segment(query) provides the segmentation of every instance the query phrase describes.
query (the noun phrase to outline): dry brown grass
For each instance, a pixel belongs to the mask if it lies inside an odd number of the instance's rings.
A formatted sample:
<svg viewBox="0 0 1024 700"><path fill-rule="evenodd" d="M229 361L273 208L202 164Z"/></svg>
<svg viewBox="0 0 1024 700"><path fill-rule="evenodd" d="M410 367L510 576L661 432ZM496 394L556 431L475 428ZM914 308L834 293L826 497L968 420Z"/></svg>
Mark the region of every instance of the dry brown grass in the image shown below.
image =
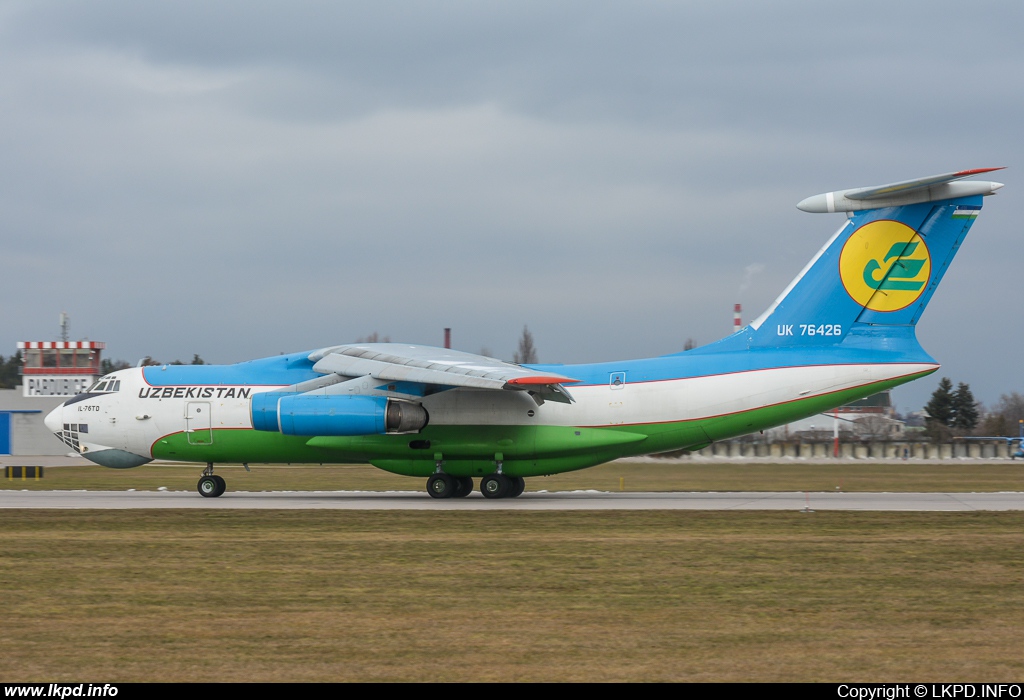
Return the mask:
<svg viewBox="0 0 1024 700"><path fill-rule="evenodd" d="M527 490L559 490L594 489L618 492L621 484L626 491L872 491L977 492L1024 491L1024 464L1012 461L981 463L958 460L945 464L851 462L843 460L834 464L777 463L645 461L612 463L565 474L527 479ZM216 471L227 479L229 491L298 490L424 490L424 479L397 476L366 465L314 466L255 466L249 474L240 466L217 466ZM174 490L193 490L204 465L156 464L129 470L111 470L96 465L49 468L41 481L0 480L0 488L54 489L153 490L161 486Z"/></svg>
<svg viewBox="0 0 1024 700"><path fill-rule="evenodd" d="M1019 642L1024 625L1024 513L489 512L225 511L7 511L1 512L0 572L4 586L1 681L283 680L788 681L1000 680L1019 678L1024 668Z"/></svg>

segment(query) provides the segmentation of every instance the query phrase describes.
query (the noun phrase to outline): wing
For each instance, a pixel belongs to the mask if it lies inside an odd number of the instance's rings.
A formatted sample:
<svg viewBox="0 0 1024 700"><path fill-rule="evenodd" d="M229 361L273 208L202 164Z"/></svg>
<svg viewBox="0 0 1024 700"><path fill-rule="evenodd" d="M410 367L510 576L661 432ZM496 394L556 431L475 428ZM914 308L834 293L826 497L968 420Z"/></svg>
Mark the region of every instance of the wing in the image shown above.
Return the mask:
<svg viewBox="0 0 1024 700"><path fill-rule="evenodd" d="M334 346L316 351L309 355L314 371L328 376L307 383L312 388L335 383L343 378L369 377L389 383L388 390L401 393L422 395L459 387L489 390L514 390L530 392L539 403L547 399L569 404L574 400L561 384L580 381L572 378L478 355L439 348L391 343L370 343Z"/></svg>

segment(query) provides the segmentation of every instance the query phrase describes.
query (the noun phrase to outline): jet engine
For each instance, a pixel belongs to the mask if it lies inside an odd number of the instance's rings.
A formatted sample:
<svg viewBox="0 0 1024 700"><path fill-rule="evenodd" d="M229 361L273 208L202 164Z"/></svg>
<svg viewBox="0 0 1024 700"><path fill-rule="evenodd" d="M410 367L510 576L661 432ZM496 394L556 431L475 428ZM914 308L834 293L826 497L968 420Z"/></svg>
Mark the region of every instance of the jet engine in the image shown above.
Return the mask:
<svg viewBox="0 0 1024 700"><path fill-rule="evenodd" d="M393 433L416 433L428 424L428 415L425 409L417 403L378 396L306 394L288 394L265 392L253 395L251 402L253 427L257 430L280 432L287 435L318 436L354 436Z"/></svg>

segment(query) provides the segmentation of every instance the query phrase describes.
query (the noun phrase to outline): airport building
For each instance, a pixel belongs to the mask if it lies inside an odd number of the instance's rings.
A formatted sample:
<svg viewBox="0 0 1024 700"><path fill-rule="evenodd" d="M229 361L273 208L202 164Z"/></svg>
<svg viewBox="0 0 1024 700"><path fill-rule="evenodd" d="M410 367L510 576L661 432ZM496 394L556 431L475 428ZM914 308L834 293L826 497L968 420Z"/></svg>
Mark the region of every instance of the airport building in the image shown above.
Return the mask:
<svg viewBox="0 0 1024 700"><path fill-rule="evenodd" d="M872 441L903 440L906 436L906 423L899 418L893 405L890 390L885 390L879 393L839 407L833 410L765 431L772 440L786 441L796 439L810 442L832 440L836 432L842 441Z"/></svg>
<svg viewBox="0 0 1024 700"><path fill-rule="evenodd" d="M91 341L18 341L17 348L22 357L21 386L13 389L0 389L0 455L63 455L68 449L44 426L43 419L48 413L69 397L85 390L101 376L101 355L106 343Z"/></svg>

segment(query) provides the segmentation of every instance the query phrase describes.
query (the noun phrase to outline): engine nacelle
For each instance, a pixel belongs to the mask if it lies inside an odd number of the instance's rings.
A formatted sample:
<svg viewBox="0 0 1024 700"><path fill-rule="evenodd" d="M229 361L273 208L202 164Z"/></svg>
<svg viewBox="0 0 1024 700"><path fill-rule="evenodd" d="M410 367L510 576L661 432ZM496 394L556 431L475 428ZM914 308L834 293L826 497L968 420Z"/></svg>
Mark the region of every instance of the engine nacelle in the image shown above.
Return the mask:
<svg viewBox="0 0 1024 700"><path fill-rule="evenodd" d="M253 395L251 402L253 427L258 430L280 432L287 435L320 436L353 436L392 433L408 433L417 432L427 425L428 419L427 411L419 404L380 396L305 394L285 394L274 392L264 392Z"/></svg>

